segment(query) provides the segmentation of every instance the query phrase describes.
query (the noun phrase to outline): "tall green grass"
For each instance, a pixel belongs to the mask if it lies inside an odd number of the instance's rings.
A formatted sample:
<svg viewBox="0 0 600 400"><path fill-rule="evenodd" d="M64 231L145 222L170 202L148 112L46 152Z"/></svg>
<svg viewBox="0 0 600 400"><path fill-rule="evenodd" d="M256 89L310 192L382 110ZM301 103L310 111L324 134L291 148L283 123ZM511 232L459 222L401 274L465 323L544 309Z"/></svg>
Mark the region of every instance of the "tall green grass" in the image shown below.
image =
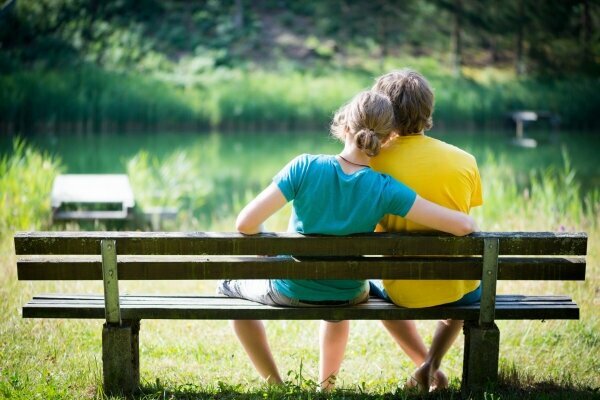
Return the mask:
<svg viewBox="0 0 600 400"><path fill-rule="evenodd" d="M0 127L15 133L56 132L141 132L167 130L192 131L213 129L254 131L304 129L320 126L330 119L334 111L360 90L370 87L382 70L328 70L318 71L239 69L215 68L181 77L175 74L147 74L107 71L91 66L82 66L67 70L27 70L13 72L0 76ZM600 80L593 77L567 77L560 79L454 78L439 66L422 64L436 92L435 122L440 127L498 127L507 123L507 113L514 110L527 109L547 111L559 116L562 126L571 129L591 129L599 126L595 111L600 103ZM400 61L390 62L385 65L390 69L407 66Z"/></svg>
<svg viewBox="0 0 600 400"><path fill-rule="evenodd" d="M26 230L45 229L49 227L51 211L50 198L51 185L55 177L61 172L62 168L60 160L48 154L41 152L30 146L24 141L16 138L13 142L12 152L0 158L0 236L2 240L1 246L11 240L12 234L17 230Z"/></svg>
<svg viewBox="0 0 600 400"><path fill-rule="evenodd" d="M195 96L187 96L185 90L174 85L138 74L122 72L107 72L95 67L84 66L66 70L23 70L0 75L0 123L4 124L4 130L10 129L19 134L29 134L33 132L61 132L144 131L168 128L172 126L196 128L196 102L199 98Z"/></svg>
<svg viewBox="0 0 600 400"><path fill-rule="evenodd" d="M563 149L561 162L543 169L533 169L529 171L527 179L523 180L504 154L497 156L490 151L480 160L485 206L472 210L483 228L491 231L502 230L546 230L555 231L594 230L600 228L600 188L592 187L582 190L582 184L577 175L577 171L572 167L570 155Z"/></svg>

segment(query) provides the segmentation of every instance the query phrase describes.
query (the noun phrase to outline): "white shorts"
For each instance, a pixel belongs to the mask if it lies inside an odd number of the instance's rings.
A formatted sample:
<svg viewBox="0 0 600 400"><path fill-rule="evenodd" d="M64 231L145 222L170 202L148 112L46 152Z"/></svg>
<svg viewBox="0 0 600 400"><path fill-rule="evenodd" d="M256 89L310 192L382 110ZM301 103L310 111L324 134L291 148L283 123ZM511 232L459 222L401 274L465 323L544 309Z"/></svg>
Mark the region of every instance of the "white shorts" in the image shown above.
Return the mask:
<svg viewBox="0 0 600 400"><path fill-rule="evenodd" d="M273 285L271 280L261 279L255 280L224 280L220 282L217 289L217 293L230 297L246 299L267 305L276 306L304 307L345 306L357 304L367 301L369 296L368 290L362 293L354 299L348 300L337 300L315 301L301 300L288 297L277 291Z"/></svg>

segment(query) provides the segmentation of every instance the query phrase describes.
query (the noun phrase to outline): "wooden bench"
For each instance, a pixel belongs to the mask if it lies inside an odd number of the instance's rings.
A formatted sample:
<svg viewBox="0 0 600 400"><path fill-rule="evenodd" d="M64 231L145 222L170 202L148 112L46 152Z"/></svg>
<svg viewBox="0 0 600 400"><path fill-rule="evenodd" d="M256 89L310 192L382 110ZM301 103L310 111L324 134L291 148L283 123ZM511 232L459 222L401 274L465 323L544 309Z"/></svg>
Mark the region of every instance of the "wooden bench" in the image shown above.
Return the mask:
<svg viewBox="0 0 600 400"><path fill-rule="evenodd" d="M53 294L37 295L23 307L23 318L86 318L105 319L102 331L104 388L107 393L135 392L139 385L139 328L141 319L270 319L391 320L398 319L433 320L450 318L465 320L465 338L462 389L466 392L478 390L497 380L499 349L499 331L494 320L522 320L579 319L579 307L569 296L496 295L496 280L585 280L587 235L583 233L479 233L464 237L430 235L370 234L349 237L305 236L298 234L266 234L247 236L234 233L88 232L21 232L14 236L19 280L104 280L104 294L61 295ZM300 308L270 307L243 300L216 296L119 295L118 280L210 280L224 278L254 279L265 278L324 279L482 279L482 301L470 306L444 306L416 309L402 308L374 299L365 304L349 307Z"/></svg>

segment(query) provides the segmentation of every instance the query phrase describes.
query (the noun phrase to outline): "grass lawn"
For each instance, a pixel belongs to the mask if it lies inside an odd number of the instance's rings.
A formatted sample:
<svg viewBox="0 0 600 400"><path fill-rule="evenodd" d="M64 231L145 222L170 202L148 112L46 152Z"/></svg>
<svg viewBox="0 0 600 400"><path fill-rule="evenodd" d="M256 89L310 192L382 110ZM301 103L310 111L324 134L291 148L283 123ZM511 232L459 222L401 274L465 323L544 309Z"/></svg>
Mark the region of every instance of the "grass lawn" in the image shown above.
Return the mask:
<svg viewBox="0 0 600 400"><path fill-rule="evenodd" d="M588 195L581 197L570 170L533 173L527 192L515 189L514 170L501 160L486 161L481 168L487 205L474 213L483 230L498 231L524 230L585 231L589 234L586 282L499 282L499 293L570 294L581 307L581 319L577 321L498 321L501 333L500 353L501 383L481 397L488 399L585 399L600 398L600 197L592 186ZM144 321L140 333L140 358L143 389L139 399L172 399L215 398L219 399L310 398L362 399L419 398L417 394L403 391L402 386L414 368L377 322L359 321L352 323L351 335L344 364L338 379L340 389L329 395L316 392L318 346L317 321L269 321L266 325L277 362L288 383L284 388L268 388L259 379L226 321ZM25 320L20 317L20 308L34 293L95 291L102 293L102 282L80 282L58 283L17 281L12 235L15 230L46 228L48 184L59 167L34 151L26 150L0 162L0 322L0 399L61 399L104 398L101 388L101 320ZM121 293L213 293L215 282L183 282L148 283L122 282ZM459 398L462 367L462 340L460 338L444 360L443 368L451 378L450 390L426 396L430 398ZM227 230L235 216L228 210L225 217L200 230ZM435 321L417 323L426 341L430 341ZM288 209L271 221L271 229L282 230L285 225ZM261 187L240 188L240 198L250 196Z"/></svg>
<svg viewBox="0 0 600 400"><path fill-rule="evenodd" d="M144 399L183 398L296 398L328 398L314 391L318 356L318 321L268 321L266 325L277 362L290 384L283 389L269 389L262 384L235 338L226 321L142 321L140 336L140 357ZM25 320L20 317L20 308L33 293L54 292L102 291L101 282L69 283L64 284L17 282L11 245L4 240L2 255L0 346L0 398L23 399L101 398L101 320ZM500 362L503 379L501 386L493 389L488 398L593 398L600 395L600 321L598 310L599 245L591 240L586 282L549 283L543 282L499 283L499 292L554 293L571 293L581 307L581 321L499 321L501 336ZM339 378L339 389L332 398L362 398L413 397L400 388L414 367L376 321L357 321L353 323L346 357ZM214 290L214 282L131 283L122 282L121 292L209 293ZM445 359L443 368L451 377L450 391L430 395L434 398L458 397L462 364L462 340L458 340ZM418 322L419 328L429 342L434 322ZM591 238L597 237L598 232L590 232Z"/></svg>

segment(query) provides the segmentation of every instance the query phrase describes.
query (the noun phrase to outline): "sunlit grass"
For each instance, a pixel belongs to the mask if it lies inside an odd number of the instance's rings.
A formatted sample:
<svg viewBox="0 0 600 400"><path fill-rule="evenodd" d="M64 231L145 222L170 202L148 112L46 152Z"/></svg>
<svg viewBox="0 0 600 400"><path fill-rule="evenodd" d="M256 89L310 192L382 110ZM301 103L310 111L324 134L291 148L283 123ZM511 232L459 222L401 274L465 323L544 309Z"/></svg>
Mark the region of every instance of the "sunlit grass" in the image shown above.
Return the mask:
<svg viewBox="0 0 600 400"><path fill-rule="evenodd" d="M479 157L486 204L474 212L483 230L585 231L589 234L587 278L585 282L499 282L500 293L570 294L581 307L580 321L498 321L501 334L500 364L504 382L487 398L594 398L600 387L600 325L598 283L600 272L600 196L598 187L584 189L568 153L553 167L532 169L523 182L508 158L490 151ZM25 320L20 317L20 307L38 292L102 292L102 282L17 282L11 238L14 231L21 229L48 229L49 195L52 178L65 167L57 160L17 141L13 152L0 163L0 197L12 207L0 207L2 231L0 269L0 398L30 399L101 398L101 321L53 320ZM317 321L267 321L266 326L279 367L290 383L285 389L269 389L262 384L225 321L142 321L140 340L141 373L145 399L182 398L330 398L314 391L318 356ZM307 136L284 140L285 146L275 140L261 139L256 147L248 146L235 137L217 136L160 157L141 151L128 159L128 172L138 198L142 204L175 206L183 210L169 229L230 231L239 209L269 182L273 174L293 156L303 151L334 153L340 145L326 139ZM416 398L400 388L414 367L376 322L358 321L352 323L351 339L339 379L340 389L333 398ZM121 293L213 293L215 282L126 282L121 282ZM460 339L444 360L443 369L452 377L451 390L430 398L457 398L462 367L462 343ZM285 230L289 207L268 222L271 230ZM435 323L424 320L417 325L429 343Z"/></svg>
<svg viewBox="0 0 600 400"><path fill-rule="evenodd" d="M23 140L17 139L13 143L11 153L0 158L0 233L3 243L7 241L14 231L34 229L47 226L50 218L50 193L52 182L62 169L60 160L36 150L29 146Z"/></svg>

